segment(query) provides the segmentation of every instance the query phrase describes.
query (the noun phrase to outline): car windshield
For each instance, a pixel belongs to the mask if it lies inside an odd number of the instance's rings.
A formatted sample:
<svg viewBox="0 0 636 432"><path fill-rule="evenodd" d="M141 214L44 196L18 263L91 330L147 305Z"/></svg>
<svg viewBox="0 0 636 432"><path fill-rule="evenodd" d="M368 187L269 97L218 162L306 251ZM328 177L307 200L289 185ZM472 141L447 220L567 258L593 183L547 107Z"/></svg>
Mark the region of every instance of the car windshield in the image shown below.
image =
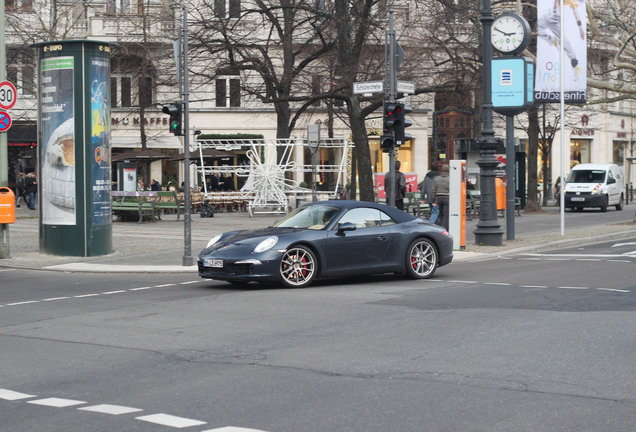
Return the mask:
<svg viewBox="0 0 636 432"><path fill-rule="evenodd" d="M293 228L312 229L317 230L326 228L333 218L340 210L339 208L328 205L313 205L300 207L293 211L291 213L275 222L272 227L283 228Z"/></svg>
<svg viewBox="0 0 636 432"><path fill-rule="evenodd" d="M588 170L572 170L567 180L568 183L600 183L604 182L606 171L604 170Z"/></svg>

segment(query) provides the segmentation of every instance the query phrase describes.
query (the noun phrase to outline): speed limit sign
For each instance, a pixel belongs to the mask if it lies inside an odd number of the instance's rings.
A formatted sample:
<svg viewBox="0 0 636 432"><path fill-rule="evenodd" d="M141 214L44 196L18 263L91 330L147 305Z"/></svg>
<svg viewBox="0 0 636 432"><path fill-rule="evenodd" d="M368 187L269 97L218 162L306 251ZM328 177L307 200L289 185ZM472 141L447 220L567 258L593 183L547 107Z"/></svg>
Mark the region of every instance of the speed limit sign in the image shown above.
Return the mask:
<svg viewBox="0 0 636 432"><path fill-rule="evenodd" d="M15 105L17 97L16 87L12 83L8 81L2 81L0 84L0 108L4 110L9 110Z"/></svg>

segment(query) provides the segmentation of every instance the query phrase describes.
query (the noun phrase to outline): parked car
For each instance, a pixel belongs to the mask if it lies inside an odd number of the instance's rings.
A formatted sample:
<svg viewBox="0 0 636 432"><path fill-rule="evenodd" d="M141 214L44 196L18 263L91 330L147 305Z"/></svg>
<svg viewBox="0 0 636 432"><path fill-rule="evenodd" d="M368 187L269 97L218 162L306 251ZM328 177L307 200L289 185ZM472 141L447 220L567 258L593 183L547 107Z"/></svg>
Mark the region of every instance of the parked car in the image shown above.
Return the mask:
<svg viewBox="0 0 636 432"><path fill-rule="evenodd" d="M412 279L430 278L438 267L451 263L453 256L453 239L445 229L398 209L377 203L340 200L307 203L278 220L270 227L257 230L241 230L215 235L198 257L198 272L201 277L226 281L239 284L255 281L267 283L281 283L288 287L306 287L316 279L364 274L398 273Z"/></svg>
<svg viewBox="0 0 636 432"><path fill-rule="evenodd" d="M565 194L564 199L566 208L573 208L580 211L587 207L599 207L603 213L606 211L608 206L615 206L617 210L622 210L624 197L624 179L622 171L616 164L579 164L574 167L566 179L564 190Z"/></svg>

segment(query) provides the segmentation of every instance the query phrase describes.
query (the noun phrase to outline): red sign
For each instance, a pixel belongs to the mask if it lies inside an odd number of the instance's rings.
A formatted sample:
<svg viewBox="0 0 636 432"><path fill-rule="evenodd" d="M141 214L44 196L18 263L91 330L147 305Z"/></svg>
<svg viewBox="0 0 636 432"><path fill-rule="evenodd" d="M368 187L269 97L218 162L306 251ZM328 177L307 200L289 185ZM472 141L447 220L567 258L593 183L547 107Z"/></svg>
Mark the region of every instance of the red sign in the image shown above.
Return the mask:
<svg viewBox="0 0 636 432"><path fill-rule="evenodd" d="M384 178L386 173L379 173L375 175L375 183L378 199L386 199L386 194L384 188ZM418 188L417 175L414 173L404 173L406 181L406 192L418 192Z"/></svg>
<svg viewBox="0 0 636 432"><path fill-rule="evenodd" d="M12 108L15 104L17 99L17 92L15 86L11 82L7 81L2 81L0 84L0 108L4 110L8 110Z"/></svg>
<svg viewBox="0 0 636 432"><path fill-rule="evenodd" d="M12 121L10 116L7 112L0 111L0 132L4 132L8 130L11 126Z"/></svg>

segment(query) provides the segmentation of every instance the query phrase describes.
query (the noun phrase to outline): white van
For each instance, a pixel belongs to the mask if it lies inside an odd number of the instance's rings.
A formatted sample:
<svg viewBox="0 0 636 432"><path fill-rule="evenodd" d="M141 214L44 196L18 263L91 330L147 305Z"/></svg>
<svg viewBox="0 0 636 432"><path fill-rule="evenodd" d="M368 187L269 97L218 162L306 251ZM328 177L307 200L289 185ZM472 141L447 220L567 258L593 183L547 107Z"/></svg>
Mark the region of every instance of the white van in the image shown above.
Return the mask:
<svg viewBox="0 0 636 432"><path fill-rule="evenodd" d="M573 167L566 180L565 187L565 195L564 199L566 208L574 208L580 211L586 207L600 207L601 211L605 212L608 206L615 206L617 210L622 210L623 206L624 192L624 179L622 171L616 164L580 164Z"/></svg>

